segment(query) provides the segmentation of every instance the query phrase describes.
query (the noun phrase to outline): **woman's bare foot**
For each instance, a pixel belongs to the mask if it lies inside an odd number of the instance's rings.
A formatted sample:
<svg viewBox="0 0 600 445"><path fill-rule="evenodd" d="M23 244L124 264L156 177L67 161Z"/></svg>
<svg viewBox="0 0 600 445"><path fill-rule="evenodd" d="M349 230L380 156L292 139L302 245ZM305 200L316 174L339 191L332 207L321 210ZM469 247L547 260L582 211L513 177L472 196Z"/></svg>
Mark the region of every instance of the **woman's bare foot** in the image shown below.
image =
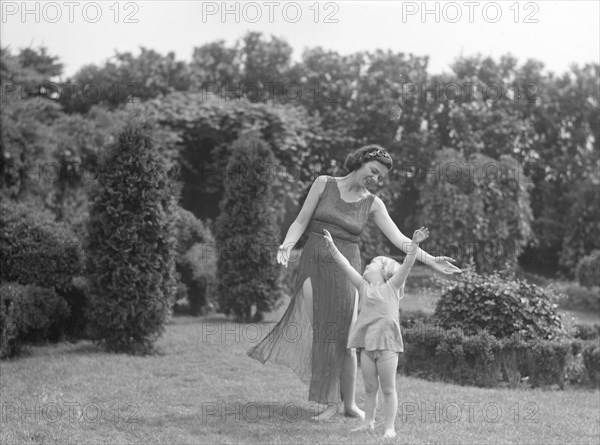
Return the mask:
<svg viewBox="0 0 600 445"><path fill-rule="evenodd" d="M346 409L344 415L347 417L352 417L357 418L364 421L365 419L365 414L364 410L359 409L356 405L349 409Z"/></svg>
<svg viewBox="0 0 600 445"><path fill-rule="evenodd" d="M332 404L326 405L321 405L317 404L316 413L315 415L311 417L311 420L315 422L323 422L325 423L334 421L332 419L339 413L340 407L338 404Z"/></svg>

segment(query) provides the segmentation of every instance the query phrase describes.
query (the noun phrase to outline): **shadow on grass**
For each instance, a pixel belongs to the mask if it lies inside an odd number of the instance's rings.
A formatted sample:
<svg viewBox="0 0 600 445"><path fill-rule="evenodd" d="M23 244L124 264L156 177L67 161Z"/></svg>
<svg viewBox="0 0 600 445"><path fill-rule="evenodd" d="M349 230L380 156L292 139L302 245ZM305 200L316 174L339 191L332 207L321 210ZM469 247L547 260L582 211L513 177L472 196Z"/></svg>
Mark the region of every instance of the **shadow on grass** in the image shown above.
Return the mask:
<svg viewBox="0 0 600 445"><path fill-rule="evenodd" d="M212 314L201 316L195 316L182 314L174 315L167 324L170 325L189 325L202 323L207 322L215 322L219 323L234 322L234 320L227 316L223 314L219 313L210 313Z"/></svg>
<svg viewBox="0 0 600 445"><path fill-rule="evenodd" d="M233 429L234 423L242 427L251 424L257 425L290 424L301 422L307 422L313 425L319 424L323 425L339 423L347 421L339 411L339 407L336 403L328 406L319 406L313 405L309 402L242 401L220 400L201 403L199 410L196 414L184 415L170 413L160 418L136 418L136 423L146 424L153 426L169 425L175 422L181 425L186 424L200 425L213 428L219 425ZM313 420L317 414L321 417L319 422Z"/></svg>
<svg viewBox="0 0 600 445"><path fill-rule="evenodd" d="M88 354L107 353L102 346L88 340L82 340L77 342L69 344L72 346L63 352L70 354Z"/></svg>
<svg viewBox="0 0 600 445"><path fill-rule="evenodd" d="M89 340L82 340L75 343L70 343L69 347L59 352L70 355L92 355L103 354L113 356L146 357L163 357L171 354L171 351L155 344L147 351L143 350L130 350L116 351L108 350L102 345Z"/></svg>

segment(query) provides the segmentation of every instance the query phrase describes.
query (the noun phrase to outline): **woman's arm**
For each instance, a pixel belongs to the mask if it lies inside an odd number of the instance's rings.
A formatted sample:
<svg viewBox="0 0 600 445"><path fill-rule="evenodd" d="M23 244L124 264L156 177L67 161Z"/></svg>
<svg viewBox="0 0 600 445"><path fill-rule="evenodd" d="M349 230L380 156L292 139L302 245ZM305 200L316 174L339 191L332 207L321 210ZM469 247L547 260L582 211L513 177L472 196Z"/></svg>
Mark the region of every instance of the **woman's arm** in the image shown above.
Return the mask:
<svg viewBox="0 0 600 445"><path fill-rule="evenodd" d="M304 232L313 215L318 203L320 197L323 191L327 180L327 176L319 176L313 183L302 207L294 222L290 225L285 238L278 251L277 256L277 262L287 267L291 250L297 242Z"/></svg>
<svg viewBox="0 0 600 445"><path fill-rule="evenodd" d="M372 206L371 212L375 223L382 232L390 241L394 245L406 253L412 244L411 240L401 232L391 218L381 198L375 197ZM454 261L452 258L444 256L434 257L418 247L416 253L416 258L434 269L445 274L461 273L463 271L452 264L448 261Z"/></svg>

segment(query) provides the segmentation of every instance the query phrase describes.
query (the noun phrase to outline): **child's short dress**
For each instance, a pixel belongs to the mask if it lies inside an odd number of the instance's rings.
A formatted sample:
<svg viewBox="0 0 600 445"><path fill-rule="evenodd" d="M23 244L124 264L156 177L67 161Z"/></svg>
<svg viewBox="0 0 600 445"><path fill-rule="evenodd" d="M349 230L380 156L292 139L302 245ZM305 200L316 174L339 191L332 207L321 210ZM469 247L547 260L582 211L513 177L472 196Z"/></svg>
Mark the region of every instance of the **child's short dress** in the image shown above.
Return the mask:
<svg viewBox="0 0 600 445"><path fill-rule="evenodd" d="M389 281L377 284L370 284L364 279L359 286L360 306L360 312L355 323L351 326L348 341L348 348L358 348L363 349L368 353L375 351L390 351L394 353L403 352L404 350L399 321L399 301L404 295L404 286L400 289L396 289Z"/></svg>

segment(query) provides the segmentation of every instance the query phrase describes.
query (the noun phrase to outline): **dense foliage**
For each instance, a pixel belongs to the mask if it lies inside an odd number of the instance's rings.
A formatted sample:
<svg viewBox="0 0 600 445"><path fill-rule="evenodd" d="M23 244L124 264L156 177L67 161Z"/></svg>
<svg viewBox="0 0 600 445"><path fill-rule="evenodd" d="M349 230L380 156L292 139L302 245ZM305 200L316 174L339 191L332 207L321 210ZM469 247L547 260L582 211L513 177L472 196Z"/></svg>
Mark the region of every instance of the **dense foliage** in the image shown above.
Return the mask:
<svg viewBox="0 0 600 445"><path fill-rule="evenodd" d="M6 200L0 204L0 249L2 253L0 257L0 277L2 282L16 282L27 285L32 284L65 292L70 286L73 278L81 272L83 257L82 250L78 239L65 224L55 222L53 215L47 212L43 212L32 206Z"/></svg>
<svg viewBox="0 0 600 445"><path fill-rule="evenodd" d="M467 158L455 150L446 149L437 153L422 191L417 221L427 221L427 225L435 235L436 250L447 255L465 260L473 260L479 272L490 272L516 265L519 251L531 239L532 233L530 225L532 219L527 186L522 170L513 158L504 156L497 160L481 154L475 154Z"/></svg>
<svg viewBox="0 0 600 445"><path fill-rule="evenodd" d="M444 329L461 328L465 333L472 334L485 330L495 337L501 339L519 333L526 338L540 338L551 339L562 333L562 321L556 310L556 305L547 291L526 281L497 275L482 276L469 269L455 283L448 286L438 301L434 312L436 323Z"/></svg>
<svg viewBox="0 0 600 445"><path fill-rule="evenodd" d="M161 334L170 315L176 286L175 264L176 242L174 235L174 215L177 190L160 150L152 138L151 123L132 116L102 163L102 171L90 211L87 245L87 275L89 283L90 310L89 316L94 336L110 350L146 353L152 349L154 340Z"/></svg>
<svg viewBox="0 0 600 445"><path fill-rule="evenodd" d="M203 308L207 306L209 294L215 284L216 270L216 254L213 250L215 244L214 237L210 228L190 212L178 206L175 218L175 230L177 241L177 249L176 268L180 278L177 294L177 300L186 300L187 310L191 315L200 315Z"/></svg>
<svg viewBox="0 0 600 445"><path fill-rule="evenodd" d="M269 170L274 158L272 151L266 143L253 135L242 136L233 146L230 159L227 165L227 174L225 182L225 194L220 206L221 212L216 224L218 291L220 309L227 314L233 313L239 320L250 321L252 306L255 305L258 319L272 308L278 296L278 283L279 267L275 261L275 254L280 239L274 216L270 209L273 179Z"/></svg>
<svg viewBox="0 0 600 445"><path fill-rule="evenodd" d="M20 352L24 340L34 341L43 341L56 336L60 325L69 315L69 308L65 299L57 295L55 290L34 285L25 285L14 282L0 283L0 357L13 356Z"/></svg>
<svg viewBox="0 0 600 445"><path fill-rule="evenodd" d="M600 249L597 249L579 260L576 270L576 277L580 285L587 287L600 286Z"/></svg>
<svg viewBox="0 0 600 445"><path fill-rule="evenodd" d="M556 385L563 390L567 383L585 383L590 382L597 385L599 374L596 367L600 356L596 340L582 341L578 339L559 338L548 340L537 338L526 338L517 333L503 339L497 339L486 331L468 334L458 327L446 330L434 325L418 324L404 331L405 353L400 363L400 371L406 374L434 380L488 387L500 386L506 382L511 387L523 386L526 378L532 388Z"/></svg>
<svg viewBox="0 0 600 445"><path fill-rule="evenodd" d="M78 235L87 215L87 190L96 154L104 152L126 105L140 100L157 118L158 135L169 162L182 164L183 206L199 217L216 219L223 192L222 177L232 143L244 129L255 128L273 149L282 174L276 179L273 206L281 229L285 229L297 213L301 197L318 174L344 174L340 167L348 151L366 143L380 143L390 150L397 164L382 188L376 188L401 230L415 225L415 218L431 201L437 189L428 179L435 168L432 163L444 148L455 150L469 163L479 154L504 165L503 157L510 156L519 168L519 199L515 207L530 201L531 217L526 204L518 219L513 208L495 215L507 221L485 222L476 230L502 233L501 239L468 239L476 256L495 254L501 248L506 250L504 223L510 233L517 219L522 228L511 247L522 265L549 274L559 270L572 278L578 260L598 246L596 205L593 193L600 180L597 169L600 149L599 65L574 66L562 74L547 73L541 63L532 59L520 64L514 57L458 56L449 73L431 76L427 71L427 58L378 50L343 55L320 48L309 48L294 63L289 43L251 31L231 46L222 40L194 48L191 63L176 60L174 53L162 54L144 47L139 54L119 53L104 64L87 66L66 82L52 83L53 76L62 74L62 64L44 49L25 49L14 55L7 49L1 49L0 80L5 95L2 110L2 194L21 200L31 194L61 219L73 224ZM488 193L483 205L506 202L508 190L516 192L512 183L477 189ZM444 234L455 231L452 209L445 209L439 219ZM460 263L466 262L470 255L461 243ZM381 240L370 236L366 248L376 246ZM497 190L502 190L502 199L493 198ZM505 259L499 254L498 265Z"/></svg>

